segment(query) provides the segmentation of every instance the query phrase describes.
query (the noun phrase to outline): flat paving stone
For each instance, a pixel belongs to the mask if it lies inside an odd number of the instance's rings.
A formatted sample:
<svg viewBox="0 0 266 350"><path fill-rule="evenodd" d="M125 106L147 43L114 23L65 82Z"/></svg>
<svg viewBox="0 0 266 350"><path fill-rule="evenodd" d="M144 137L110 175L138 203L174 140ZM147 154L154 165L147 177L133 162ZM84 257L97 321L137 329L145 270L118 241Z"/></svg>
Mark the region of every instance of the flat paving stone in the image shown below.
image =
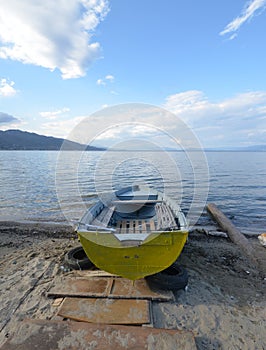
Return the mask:
<svg viewBox="0 0 266 350"><path fill-rule="evenodd" d="M89 349L98 350L150 350L197 350L192 332L175 330L157 329L145 327L94 324L79 322L54 321L36 320L28 320L23 322L15 335L9 339L0 349L3 350L31 350L35 349L42 350L85 350Z"/></svg>

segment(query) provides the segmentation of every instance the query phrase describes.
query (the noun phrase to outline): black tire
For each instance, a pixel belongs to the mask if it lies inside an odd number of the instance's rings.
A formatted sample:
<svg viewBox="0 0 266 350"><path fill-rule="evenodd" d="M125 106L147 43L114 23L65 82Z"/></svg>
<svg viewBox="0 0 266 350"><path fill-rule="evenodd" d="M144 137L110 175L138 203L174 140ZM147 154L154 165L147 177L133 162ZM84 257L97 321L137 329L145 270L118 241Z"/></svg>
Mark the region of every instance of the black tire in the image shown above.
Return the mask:
<svg viewBox="0 0 266 350"><path fill-rule="evenodd" d="M65 256L64 259L65 265L66 265L70 268L76 270L83 270L90 269L95 266L94 265L89 259L86 254L83 248L84 247L79 246L70 250Z"/></svg>
<svg viewBox="0 0 266 350"><path fill-rule="evenodd" d="M158 288L162 290L169 290L176 291L181 289L185 289L188 283L188 274L187 270L176 262L174 262L171 266L164 270L158 273L146 277L147 281L153 286Z"/></svg>

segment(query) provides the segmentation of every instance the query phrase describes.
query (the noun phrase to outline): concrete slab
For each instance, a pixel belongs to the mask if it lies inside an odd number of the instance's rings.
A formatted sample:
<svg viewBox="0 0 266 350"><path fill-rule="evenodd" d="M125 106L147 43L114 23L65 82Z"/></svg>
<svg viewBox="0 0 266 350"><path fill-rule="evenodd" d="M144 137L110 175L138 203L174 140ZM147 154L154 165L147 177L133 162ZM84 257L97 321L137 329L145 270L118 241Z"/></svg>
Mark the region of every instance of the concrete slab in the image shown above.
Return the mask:
<svg viewBox="0 0 266 350"><path fill-rule="evenodd" d="M159 350L196 350L196 345L192 332L174 330L158 329L132 326L89 324L91 323L36 320L30 320L28 321L23 321L16 334L5 343L0 350L30 350L34 349L43 350L77 350L86 349L101 350L105 349L112 350L142 350L146 349Z"/></svg>

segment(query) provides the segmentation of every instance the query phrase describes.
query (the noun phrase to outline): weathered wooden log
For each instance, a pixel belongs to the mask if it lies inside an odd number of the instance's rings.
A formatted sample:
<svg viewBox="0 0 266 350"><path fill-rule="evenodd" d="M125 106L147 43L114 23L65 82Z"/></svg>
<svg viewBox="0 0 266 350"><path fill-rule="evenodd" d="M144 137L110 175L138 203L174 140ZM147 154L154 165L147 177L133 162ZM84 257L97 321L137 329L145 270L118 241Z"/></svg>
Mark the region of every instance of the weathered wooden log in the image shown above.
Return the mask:
<svg viewBox="0 0 266 350"><path fill-rule="evenodd" d="M236 227L218 208L214 203L211 203L207 204L207 210L222 229L222 230L226 232L231 240L233 242L239 246L241 250L245 253L247 257L261 269L261 264L258 260L258 258L255 250L251 244L248 240Z"/></svg>

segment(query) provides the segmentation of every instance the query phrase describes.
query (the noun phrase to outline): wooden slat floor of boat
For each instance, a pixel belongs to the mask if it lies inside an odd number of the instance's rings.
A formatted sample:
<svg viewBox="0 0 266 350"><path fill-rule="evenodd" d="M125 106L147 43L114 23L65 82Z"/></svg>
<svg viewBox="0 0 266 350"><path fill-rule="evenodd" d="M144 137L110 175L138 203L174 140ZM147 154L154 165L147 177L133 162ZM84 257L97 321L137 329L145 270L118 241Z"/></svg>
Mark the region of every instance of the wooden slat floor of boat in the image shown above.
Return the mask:
<svg viewBox="0 0 266 350"><path fill-rule="evenodd" d="M77 350L86 349L101 350L106 349L111 350L140 349L167 350L172 349L193 350L197 349L193 333L190 331L182 331L175 329L159 329L147 327L140 327L124 325L110 325L96 324L84 322L71 322L43 320L24 320L14 334L2 345L1 350L28 350L32 349L45 350Z"/></svg>
<svg viewBox="0 0 266 350"><path fill-rule="evenodd" d="M175 219L170 207L166 204L164 203L160 203L162 204L156 204L155 207L158 223L158 225L157 229L163 229L169 227L176 227L176 224Z"/></svg>
<svg viewBox="0 0 266 350"><path fill-rule="evenodd" d="M121 225L122 223L121 230L122 232L126 232L126 228L127 222L126 221L122 221Z"/></svg>
<svg viewBox="0 0 266 350"><path fill-rule="evenodd" d="M133 232L137 233L141 233L140 230L140 225L138 220L136 220L135 223L135 231Z"/></svg>
<svg viewBox="0 0 266 350"><path fill-rule="evenodd" d="M155 229L155 224L154 220L151 220L150 223L150 227L151 231L155 231L156 227Z"/></svg>
<svg viewBox="0 0 266 350"><path fill-rule="evenodd" d="M97 298L68 298L65 298L58 312L58 316L73 320L85 322L105 324L126 324L137 325L148 324L151 322L150 315L150 301L146 300L130 299L113 299L107 298L103 299Z"/></svg>
<svg viewBox="0 0 266 350"><path fill-rule="evenodd" d="M118 233L149 233L156 230L156 224L154 220L122 220L117 222L116 228Z"/></svg>
<svg viewBox="0 0 266 350"><path fill-rule="evenodd" d="M118 233L148 233L152 232L156 230L161 230L169 227L173 228L177 226L174 215L170 207L165 203L156 203L155 207L157 219L155 221L154 218L147 220L124 220L118 221L116 225Z"/></svg>
<svg viewBox="0 0 266 350"><path fill-rule="evenodd" d="M141 228L142 232L148 232L147 228L146 223L143 219L142 221Z"/></svg>

